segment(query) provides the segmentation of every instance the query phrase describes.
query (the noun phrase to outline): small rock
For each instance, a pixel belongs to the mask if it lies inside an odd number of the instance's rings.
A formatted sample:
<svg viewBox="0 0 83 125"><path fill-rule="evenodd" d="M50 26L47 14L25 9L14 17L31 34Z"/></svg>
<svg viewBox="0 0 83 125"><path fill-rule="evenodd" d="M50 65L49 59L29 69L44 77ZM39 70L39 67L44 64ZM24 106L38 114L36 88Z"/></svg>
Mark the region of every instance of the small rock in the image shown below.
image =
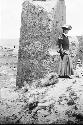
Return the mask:
<svg viewBox="0 0 83 125"><path fill-rule="evenodd" d="M72 99L68 101L67 104L67 105L71 106L69 105L74 105L75 103L73 99Z"/></svg>
<svg viewBox="0 0 83 125"><path fill-rule="evenodd" d="M32 110L38 106L38 101L34 102L29 104L29 110Z"/></svg>
<svg viewBox="0 0 83 125"><path fill-rule="evenodd" d="M68 120L66 124L71 125L76 123L72 122L74 121Z"/></svg>
<svg viewBox="0 0 83 125"><path fill-rule="evenodd" d="M42 86L47 86L55 84L58 82L58 77L57 73L52 73L54 72L47 74L45 78L41 79L41 82Z"/></svg>
<svg viewBox="0 0 83 125"><path fill-rule="evenodd" d="M78 108L75 104L75 108L74 106L75 110L78 110Z"/></svg>
<svg viewBox="0 0 83 125"><path fill-rule="evenodd" d="M79 113L79 114L72 113L74 114L72 116L77 118L75 119L81 120L79 121L83 121L83 114Z"/></svg>

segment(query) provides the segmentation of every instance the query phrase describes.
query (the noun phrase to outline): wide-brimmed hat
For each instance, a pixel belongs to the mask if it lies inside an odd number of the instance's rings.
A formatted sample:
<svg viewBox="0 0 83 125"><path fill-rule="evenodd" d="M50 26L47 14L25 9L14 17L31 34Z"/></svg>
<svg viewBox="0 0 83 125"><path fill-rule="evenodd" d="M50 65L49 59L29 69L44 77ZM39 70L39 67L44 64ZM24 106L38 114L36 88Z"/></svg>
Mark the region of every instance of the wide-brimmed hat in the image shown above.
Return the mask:
<svg viewBox="0 0 83 125"><path fill-rule="evenodd" d="M72 26L70 25L66 25L66 24L62 26L62 29L69 30L73 29L72 28Z"/></svg>

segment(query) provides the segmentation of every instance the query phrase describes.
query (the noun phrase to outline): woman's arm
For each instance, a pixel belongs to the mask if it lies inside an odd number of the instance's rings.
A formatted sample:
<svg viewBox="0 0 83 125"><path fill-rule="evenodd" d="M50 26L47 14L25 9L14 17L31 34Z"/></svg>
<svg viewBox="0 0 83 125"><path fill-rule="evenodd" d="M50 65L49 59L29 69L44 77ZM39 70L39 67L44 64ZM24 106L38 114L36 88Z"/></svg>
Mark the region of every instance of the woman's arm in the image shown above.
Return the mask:
<svg viewBox="0 0 83 125"><path fill-rule="evenodd" d="M58 38L58 45L60 54L62 52L63 52L62 44L63 40L63 38L64 37L60 36Z"/></svg>

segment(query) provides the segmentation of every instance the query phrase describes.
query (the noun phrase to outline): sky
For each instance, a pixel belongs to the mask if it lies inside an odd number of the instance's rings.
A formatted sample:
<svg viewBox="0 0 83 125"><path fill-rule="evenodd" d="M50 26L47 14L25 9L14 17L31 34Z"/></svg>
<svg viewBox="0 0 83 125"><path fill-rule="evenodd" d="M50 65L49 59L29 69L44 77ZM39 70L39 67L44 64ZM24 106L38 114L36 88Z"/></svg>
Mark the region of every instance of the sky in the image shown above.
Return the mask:
<svg viewBox="0 0 83 125"><path fill-rule="evenodd" d="M21 19L22 5L23 0L0 0L0 39L12 39L19 38L20 36ZM72 30L68 32L70 33L69 34L74 36L79 35L83 35L83 13L82 15L83 9L83 0L65 0L66 8L66 23L71 25L72 26Z"/></svg>

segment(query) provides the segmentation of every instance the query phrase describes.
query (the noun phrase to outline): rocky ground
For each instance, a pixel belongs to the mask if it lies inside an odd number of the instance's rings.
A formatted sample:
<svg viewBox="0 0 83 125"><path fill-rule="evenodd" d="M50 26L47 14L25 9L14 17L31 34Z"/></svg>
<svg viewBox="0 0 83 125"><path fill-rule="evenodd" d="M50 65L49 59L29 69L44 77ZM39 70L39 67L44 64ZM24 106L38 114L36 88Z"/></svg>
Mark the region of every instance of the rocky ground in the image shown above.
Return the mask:
<svg viewBox="0 0 83 125"><path fill-rule="evenodd" d="M19 90L16 86L16 74L17 70L16 63L12 65L6 64L6 63L2 65L1 60L0 62L0 123L3 124L8 124L6 123L13 124L32 124L30 123L39 124L75 124L73 123L79 124L83 124L83 79L82 72L83 74L83 69L82 67L78 67L76 71L75 69L75 75L72 79L64 78L57 78L57 75L52 73L48 75L47 76L45 79L41 79L40 81L34 81L34 84L31 86L27 85L25 81L24 85L25 86L20 89ZM5 61L5 57L3 57L4 59ZM42 83L42 85L40 84L38 83Z"/></svg>

